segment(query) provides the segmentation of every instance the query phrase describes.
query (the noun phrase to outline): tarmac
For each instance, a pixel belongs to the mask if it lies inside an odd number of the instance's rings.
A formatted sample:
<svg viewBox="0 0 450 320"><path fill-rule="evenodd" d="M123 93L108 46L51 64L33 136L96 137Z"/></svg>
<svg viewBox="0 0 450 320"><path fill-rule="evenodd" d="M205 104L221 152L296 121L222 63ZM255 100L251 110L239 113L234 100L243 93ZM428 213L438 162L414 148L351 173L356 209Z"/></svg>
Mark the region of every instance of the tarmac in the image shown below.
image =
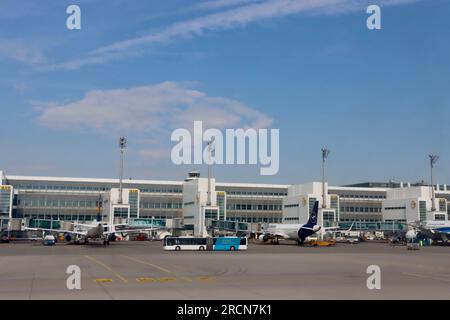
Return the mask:
<svg viewBox="0 0 450 320"><path fill-rule="evenodd" d="M450 247L425 247L418 251L409 251L403 246L393 246L383 243L339 244L333 247L300 247L287 242L280 245L250 244L248 251L230 252L164 252L161 242L114 242L110 246L96 245L68 245L62 242L52 247L42 246L39 242L0 244L0 299L47 299L51 300L78 299L109 299L206 300L242 300L355 299L359 300L376 299L431 299L450 300ZM367 272L368 266L379 266L381 273L381 289L368 290L367 281L372 274ZM67 284L70 274L65 273L69 266L79 266L81 290L69 290Z"/></svg>

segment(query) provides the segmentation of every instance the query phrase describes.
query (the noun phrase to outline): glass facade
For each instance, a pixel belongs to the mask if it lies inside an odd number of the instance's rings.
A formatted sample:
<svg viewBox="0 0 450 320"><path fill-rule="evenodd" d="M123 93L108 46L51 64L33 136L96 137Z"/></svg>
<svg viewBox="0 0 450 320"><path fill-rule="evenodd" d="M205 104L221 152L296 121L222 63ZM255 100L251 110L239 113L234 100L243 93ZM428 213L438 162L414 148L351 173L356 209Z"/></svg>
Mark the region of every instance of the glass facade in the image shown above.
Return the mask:
<svg viewBox="0 0 450 320"><path fill-rule="evenodd" d="M334 225L335 219L335 215L334 211L323 211L323 227L331 227Z"/></svg>
<svg viewBox="0 0 450 320"><path fill-rule="evenodd" d="M156 200L158 199L152 200L146 200L146 199L141 201L140 208L143 209L182 209L182 203L178 201L171 202L167 202L167 200Z"/></svg>
<svg viewBox="0 0 450 320"><path fill-rule="evenodd" d="M282 205L280 204L259 204L239 203L232 203L227 205L227 209L229 210L238 211L281 211L282 209Z"/></svg>
<svg viewBox="0 0 450 320"><path fill-rule="evenodd" d="M224 192L217 192L217 205L219 208L219 220L226 220L226 193Z"/></svg>
<svg viewBox="0 0 450 320"><path fill-rule="evenodd" d="M330 198L330 207L336 211L336 215L339 216L339 196L335 195L331 195Z"/></svg>
<svg viewBox="0 0 450 320"><path fill-rule="evenodd" d="M439 211L442 212L446 212L447 210L447 204L446 199L439 199Z"/></svg>
<svg viewBox="0 0 450 320"><path fill-rule="evenodd" d="M209 209L205 209L205 219L208 219L219 220L219 210L210 208Z"/></svg>
<svg viewBox="0 0 450 320"><path fill-rule="evenodd" d="M135 189L131 189L129 192L129 198L130 212L130 216L131 218L135 218L139 217L139 190Z"/></svg>
<svg viewBox="0 0 450 320"><path fill-rule="evenodd" d="M141 218L131 218L129 224L130 222L130 226L136 227L151 228L164 228L166 225L166 220L164 219L157 219L149 218L151 219Z"/></svg>
<svg viewBox="0 0 450 320"><path fill-rule="evenodd" d="M104 207L109 208L109 190L118 188L118 182L114 180L90 179L83 179L51 178L47 181L41 178L25 177L6 177L5 183L14 187L14 195L12 207L13 217L27 217L37 219L55 219L81 221L91 221L97 218L97 208L100 194L105 200ZM282 200L287 194L287 186L278 185L224 184L218 183L216 187L220 220L258 223L282 223ZM156 218L161 219L182 217L183 182L147 182L136 180L125 181L123 188L134 190L129 193L130 217L135 218ZM336 209L336 218L342 221L382 221L382 201L386 199L386 192L381 190L363 190L344 188L330 187L331 208ZM7 216L11 208L11 193L7 190L0 190L0 216ZM450 221L450 207L447 203L450 199L450 194L439 193L439 211L446 212ZM426 204L419 204L418 212L421 220L427 220ZM128 213L125 208L123 212L116 212L117 217L128 218ZM309 198L308 204L310 213L317 198ZM101 210L104 215L108 212Z"/></svg>
<svg viewBox="0 0 450 320"><path fill-rule="evenodd" d="M248 228L247 224L243 223L236 222L232 221L223 221L216 220L212 221L212 227L217 228L222 230L235 231L246 231L249 229Z"/></svg>
<svg viewBox="0 0 450 320"><path fill-rule="evenodd" d="M127 207L114 207L114 217L117 218L128 218L129 210L129 208Z"/></svg>
<svg viewBox="0 0 450 320"><path fill-rule="evenodd" d="M352 206L342 205L340 208L340 212L343 213L380 213L382 212L382 208L381 207L365 206Z"/></svg>
<svg viewBox="0 0 450 320"><path fill-rule="evenodd" d="M13 190L14 189L10 186L6 186L2 185L0 187L0 216L4 216L9 217L10 212L12 204L11 198Z"/></svg>
<svg viewBox="0 0 450 320"><path fill-rule="evenodd" d="M312 197L310 198L309 199L309 214L310 216L312 212L316 201L317 201L317 198Z"/></svg>
<svg viewBox="0 0 450 320"><path fill-rule="evenodd" d="M47 220L43 220L31 219L29 225L30 228L35 228L54 229L61 229L61 223L58 221Z"/></svg>
<svg viewBox="0 0 450 320"><path fill-rule="evenodd" d="M420 221L423 222L427 220L427 214L426 201L420 201L419 203L419 207Z"/></svg>
<svg viewBox="0 0 450 320"><path fill-rule="evenodd" d="M356 221L346 221L339 224L341 228L345 229L349 229L351 227L358 230L375 231L407 231L407 226L403 223L401 223L406 221L392 221L378 222Z"/></svg>
<svg viewBox="0 0 450 320"><path fill-rule="evenodd" d="M97 208L97 203L95 200L91 199L70 200L60 199L43 198L37 197L31 197L22 195L17 198L17 206L27 208L27 207L34 208Z"/></svg>

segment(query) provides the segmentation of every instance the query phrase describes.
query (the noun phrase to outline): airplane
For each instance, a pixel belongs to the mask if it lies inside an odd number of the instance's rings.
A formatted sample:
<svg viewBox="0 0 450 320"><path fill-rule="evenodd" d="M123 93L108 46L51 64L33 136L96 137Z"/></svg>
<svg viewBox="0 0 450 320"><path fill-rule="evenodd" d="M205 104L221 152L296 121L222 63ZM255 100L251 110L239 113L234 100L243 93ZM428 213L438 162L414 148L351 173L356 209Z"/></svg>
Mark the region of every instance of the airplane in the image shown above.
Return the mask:
<svg viewBox="0 0 450 320"><path fill-rule="evenodd" d="M316 201L313 209L309 219L307 223L303 225L299 224L270 224L266 230L263 230L263 234L260 235L257 239L264 242L271 240L277 244L279 244L279 239L290 240L296 240L298 245L303 245L305 239L322 230L321 226L317 226L317 222L319 202ZM325 232L336 229L338 227L332 227L330 228L322 228Z"/></svg>
<svg viewBox="0 0 450 320"><path fill-rule="evenodd" d="M436 241L448 242L450 235L450 221L427 221L426 223L416 222L413 224L409 224L410 229L407 233L406 236L408 240L412 240L416 239L419 234Z"/></svg>
<svg viewBox="0 0 450 320"><path fill-rule="evenodd" d="M52 232L65 233L65 240L70 243L74 237L74 243L78 243L82 240L84 240L84 244L88 244L90 240L102 240L104 245L108 245L116 240L116 233L128 233L132 232L153 231L158 229L156 228L132 228L126 229L120 227L125 227L128 225L122 224L116 224L110 225L100 222L95 221L91 224L72 223L74 226L74 230L53 229L41 228L32 228L24 227L23 230L26 231L35 231Z"/></svg>

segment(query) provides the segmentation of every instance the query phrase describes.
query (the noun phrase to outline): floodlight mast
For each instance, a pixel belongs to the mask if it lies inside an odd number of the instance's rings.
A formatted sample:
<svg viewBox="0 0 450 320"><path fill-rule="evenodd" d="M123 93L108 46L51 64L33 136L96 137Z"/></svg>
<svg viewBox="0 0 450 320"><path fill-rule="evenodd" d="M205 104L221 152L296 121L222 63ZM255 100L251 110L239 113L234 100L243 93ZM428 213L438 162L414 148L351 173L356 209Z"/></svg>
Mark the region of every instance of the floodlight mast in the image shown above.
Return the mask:
<svg viewBox="0 0 450 320"><path fill-rule="evenodd" d="M436 164L440 157L438 155L430 154L429 156L430 162L431 180L432 198L432 212L436 212L435 196L434 179L433 170Z"/></svg>
<svg viewBox="0 0 450 320"><path fill-rule="evenodd" d="M211 206L212 201L211 198L211 187L212 169L211 155L212 153L212 144L213 144L215 140L213 136L212 138L208 143L208 187L207 202L207 206Z"/></svg>
<svg viewBox="0 0 450 320"><path fill-rule="evenodd" d="M328 157L331 151L327 148L326 147L321 150L322 152L322 194L323 198L322 203L322 208L326 208L327 207L326 203L325 176L325 164Z"/></svg>
<svg viewBox="0 0 450 320"><path fill-rule="evenodd" d="M103 197L101 193L99 193L99 197L97 203L97 221L99 222L103 220L102 213L103 201Z"/></svg>
<svg viewBox="0 0 450 320"><path fill-rule="evenodd" d="M120 155L120 164L119 183L119 195L118 204L122 204L123 202L123 183L124 163L124 152L126 147L127 141L128 140L124 137L120 137L119 141Z"/></svg>

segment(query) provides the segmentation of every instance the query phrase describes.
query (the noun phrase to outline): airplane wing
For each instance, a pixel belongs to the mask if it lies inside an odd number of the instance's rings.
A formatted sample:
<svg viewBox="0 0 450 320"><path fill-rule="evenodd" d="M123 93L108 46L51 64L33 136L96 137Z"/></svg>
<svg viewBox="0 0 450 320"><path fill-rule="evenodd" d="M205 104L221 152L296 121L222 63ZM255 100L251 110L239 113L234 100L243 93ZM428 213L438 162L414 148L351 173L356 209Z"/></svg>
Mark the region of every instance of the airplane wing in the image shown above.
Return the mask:
<svg viewBox="0 0 450 320"><path fill-rule="evenodd" d="M301 229L310 230L315 232L318 231L313 229L315 228L305 227L301 227Z"/></svg>
<svg viewBox="0 0 450 320"><path fill-rule="evenodd" d="M284 233L283 233L278 232L274 234L275 236L276 237L286 239L290 237Z"/></svg>
<svg viewBox="0 0 450 320"><path fill-rule="evenodd" d="M448 235L450 235L446 232L443 232L439 230L434 229L430 229L422 227L418 227L420 233L421 233L427 237L436 239L436 238L440 237L444 242L448 241Z"/></svg>
<svg viewBox="0 0 450 320"><path fill-rule="evenodd" d="M90 228L95 227L99 224L102 224L102 226L107 227L111 227L126 226L130 226L127 224L104 224L101 222L97 222L92 224L87 224L81 223L74 222L70 223L73 224L75 226L87 227Z"/></svg>
<svg viewBox="0 0 450 320"><path fill-rule="evenodd" d="M428 228L424 227L420 222L416 222L411 224L406 224L410 227L411 227L419 232L426 237L433 239L437 239L439 238L446 242L448 241L448 236L450 235L446 232L441 231L436 229Z"/></svg>
<svg viewBox="0 0 450 320"><path fill-rule="evenodd" d="M117 229L108 231L104 231L105 236L106 235L116 233L136 233L148 231L153 231L160 230L160 228L144 228L134 229L130 228L132 229Z"/></svg>
<svg viewBox="0 0 450 320"><path fill-rule="evenodd" d="M280 232L266 232L261 235L268 238L267 239L271 240L274 239L289 239L289 236L287 234Z"/></svg>
<svg viewBox="0 0 450 320"><path fill-rule="evenodd" d="M88 233L84 232L82 232L70 230L55 229L39 228L30 228L26 227L22 229L25 231L41 231L50 232L67 233L74 234L84 236Z"/></svg>
<svg viewBox="0 0 450 320"><path fill-rule="evenodd" d="M324 228L321 228L326 231L331 231L329 232L334 231L339 231L342 229L339 227L328 227Z"/></svg>
<svg viewBox="0 0 450 320"><path fill-rule="evenodd" d="M103 224L103 226L109 228L114 227L112 228L126 226L131 226L128 224Z"/></svg>
<svg viewBox="0 0 450 320"><path fill-rule="evenodd" d="M70 223L77 227L81 227L92 228L96 226L97 225L90 224L74 223Z"/></svg>
<svg viewBox="0 0 450 320"><path fill-rule="evenodd" d="M337 226L338 227L330 227L322 228L323 231L329 233L346 232L350 232L352 229L354 225L354 223L352 223L352 224L348 230L342 230L341 227Z"/></svg>

